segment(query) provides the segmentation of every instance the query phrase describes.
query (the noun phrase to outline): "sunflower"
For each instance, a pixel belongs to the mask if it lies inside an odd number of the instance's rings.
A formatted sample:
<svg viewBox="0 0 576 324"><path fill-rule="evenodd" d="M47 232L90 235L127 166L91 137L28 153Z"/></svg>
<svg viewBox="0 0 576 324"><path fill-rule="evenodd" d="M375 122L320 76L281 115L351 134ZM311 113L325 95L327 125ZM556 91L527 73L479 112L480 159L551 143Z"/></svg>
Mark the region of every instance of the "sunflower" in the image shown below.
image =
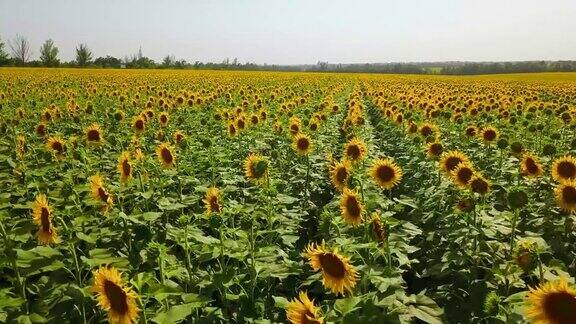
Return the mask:
<svg viewBox="0 0 576 324"><path fill-rule="evenodd" d="M568 212L576 211L576 182L572 182L570 183L567 182L559 184L555 189L554 192L556 200L561 209Z"/></svg>
<svg viewBox="0 0 576 324"><path fill-rule="evenodd" d="M371 225L372 233L374 237L378 243L383 243L385 239L387 234L385 229L382 223L380 216L378 212L374 212L372 215L371 220Z"/></svg>
<svg viewBox="0 0 576 324"><path fill-rule="evenodd" d="M269 163L267 159L258 154L254 154L252 153L245 159L244 163L245 177L249 180L255 183L260 184L264 182L267 178L269 170Z"/></svg>
<svg viewBox="0 0 576 324"><path fill-rule="evenodd" d="M39 242L46 245L49 245L57 243L58 239L57 231L54 227L52 223L52 207L48 205L47 197L43 194L39 194L36 198L32 208L33 212L33 217L34 221L39 227L38 231L36 235Z"/></svg>
<svg viewBox="0 0 576 324"><path fill-rule="evenodd" d="M422 137L426 138L433 135L435 133L436 129L436 128L433 124L425 122L425 123L422 124L419 129L419 132Z"/></svg>
<svg viewBox="0 0 576 324"><path fill-rule="evenodd" d="M443 147L441 143L437 142L431 142L426 145L426 154L429 158L433 158L434 159L438 157L442 154L443 150Z"/></svg>
<svg viewBox="0 0 576 324"><path fill-rule="evenodd" d="M352 162L357 162L361 161L364 157L366 153L366 146L363 141L362 141L357 138L354 138L348 142L345 146L344 151L344 155L346 159Z"/></svg>
<svg viewBox="0 0 576 324"><path fill-rule="evenodd" d="M535 178L543 174L543 168L536 156L529 153L524 154L520 164L521 174L529 178Z"/></svg>
<svg viewBox="0 0 576 324"><path fill-rule="evenodd" d="M477 127L473 126L468 126L465 131L466 136L471 137L477 136L476 135L478 131Z"/></svg>
<svg viewBox="0 0 576 324"><path fill-rule="evenodd" d="M47 127L45 123L41 122L35 127L35 131L38 136L43 137L46 135L47 131Z"/></svg>
<svg viewBox="0 0 576 324"><path fill-rule="evenodd" d="M483 195L489 192L490 188L490 184L481 174L477 173L475 173L470 180L469 185L473 193L474 192Z"/></svg>
<svg viewBox="0 0 576 324"><path fill-rule="evenodd" d="M162 168L167 169L174 168L175 166L175 162L176 158L171 147L168 143L161 143L156 149L156 153L159 161L162 167Z"/></svg>
<svg viewBox="0 0 576 324"><path fill-rule="evenodd" d="M136 304L137 294L129 287L124 284L122 280L121 275L117 269L113 267L102 267L93 272L94 279L94 283L91 289L97 295L98 305L108 313L108 319L110 323L129 324L137 321L139 310Z"/></svg>
<svg viewBox="0 0 576 324"><path fill-rule="evenodd" d="M132 165L130 161L130 152L124 151L120 156L118 160L117 168L120 175L120 181L123 183L127 183L132 177L132 172L133 170Z"/></svg>
<svg viewBox="0 0 576 324"><path fill-rule="evenodd" d="M296 135L295 134L292 145L293 149L297 152L298 155L308 155L312 149L312 144L311 140L309 136L305 134L300 133Z"/></svg>
<svg viewBox="0 0 576 324"><path fill-rule="evenodd" d="M27 152L26 139L24 135L21 134L17 136L16 142L16 154L18 158L22 160Z"/></svg>
<svg viewBox="0 0 576 324"><path fill-rule="evenodd" d="M97 146L101 144L102 144L103 141L102 130L99 124L95 123L93 123L93 124L86 128L85 132L86 140L89 145Z"/></svg>
<svg viewBox="0 0 576 324"><path fill-rule="evenodd" d="M332 164L330 168L330 178L332 183L337 190L341 191L347 186L347 182L350 176L351 172L351 166L349 160L342 160Z"/></svg>
<svg viewBox="0 0 576 324"><path fill-rule="evenodd" d="M161 114L160 112L158 119L161 127L166 127L168 123L169 119L169 116L167 112L162 112Z"/></svg>
<svg viewBox="0 0 576 324"><path fill-rule="evenodd" d="M455 170L457 166L461 163L469 162L469 159L461 151L453 150L442 154L439 163L441 170L448 174Z"/></svg>
<svg viewBox="0 0 576 324"><path fill-rule="evenodd" d="M136 134L140 134L144 132L145 128L145 121L144 117L140 116L136 116L133 120L132 125L132 127L134 131Z"/></svg>
<svg viewBox="0 0 576 324"><path fill-rule="evenodd" d="M101 204L101 211L106 212L110 209L113 204L113 200L111 194L105 189L104 185L104 181L103 177L98 174L90 177L90 189L92 197L95 201Z"/></svg>
<svg viewBox="0 0 576 324"><path fill-rule="evenodd" d="M481 134L482 140L483 140L488 143L494 142L498 137L499 135L497 129L491 126L486 126L481 130Z"/></svg>
<svg viewBox="0 0 576 324"><path fill-rule="evenodd" d="M388 190L392 188L398 184L402 178L403 173L399 166L396 165L392 160L388 159L377 159L374 163L370 171L370 174L376 184L382 188Z"/></svg>
<svg viewBox="0 0 576 324"><path fill-rule="evenodd" d="M47 147L57 158L61 158L64 154L66 149L64 140L59 136L53 136L48 139L47 143Z"/></svg>
<svg viewBox="0 0 576 324"><path fill-rule="evenodd" d="M182 143L185 139L186 137L183 131L179 130L177 130L177 131L173 133L173 138L174 142L178 144Z"/></svg>
<svg viewBox="0 0 576 324"><path fill-rule="evenodd" d="M474 175L474 169L470 163L460 163L451 173L452 178L456 185L461 188L465 188L469 185L473 175Z"/></svg>
<svg viewBox="0 0 576 324"><path fill-rule="evenodd" d="M552 177L555 181L560 183L573 181L576 180L576 159L570 155L566 155L555 160L552 165Z"/></svg>
<svg viewBox="0 0 576 324"><path fill-rule="evenodd" d="M236 126L234 123L229 123L227 129L229 137L233 137L237 135L238 133Z"/></svg>
<svg viewBox="0 0 576 324"><path fill-rule="evenodd" d="M361 201L360 201L357 193L345 187L340 199L340 208L342 216L347 223L353 226L359 225L362 221L362 215L364 208Z"/></svg>
<svg viewBox="0 0 576 324"><path fill-rule="evenodd" d="M329 289L335 294L340 294L344 295L346 290L347 291L351 292L358 280L358 274L354 266L350 264L349 259L339 254L336 249L333 250L326 248L324 242L320 245L310 243L303 254L308 260L308 262L314 271L321 271L323 279L323 284L325 288Z"/></svg>
<svg viewBox="0 0 576 324"><path fill-rule="evenodd" d="M314 305L313 300L310 300L306 292L300 292L298 298L294 298L286 307L287 317L289 321L293 324L319 324L323 323L323 319L320 316L320 312L318 308Z"/></svg>
<svg viewBox="0 0 576 324"><path fill-rule="evenodd" d="M534 289L532 287L526 296L526 301L527 305L525 313L528 318L534 323L545 324L559 324L576 323L576 289L570 287L564 278L558 281L545 283Z"/></svg>
<svg viewBox="0 0 576 324"><path fill-rule="evenodd" d="M207 191L203 200L203 201L205 205L205 209L207 214L214 213L220 213L222 209L220 202L220 192L218 188L214 187L210 187Z"/></svg>

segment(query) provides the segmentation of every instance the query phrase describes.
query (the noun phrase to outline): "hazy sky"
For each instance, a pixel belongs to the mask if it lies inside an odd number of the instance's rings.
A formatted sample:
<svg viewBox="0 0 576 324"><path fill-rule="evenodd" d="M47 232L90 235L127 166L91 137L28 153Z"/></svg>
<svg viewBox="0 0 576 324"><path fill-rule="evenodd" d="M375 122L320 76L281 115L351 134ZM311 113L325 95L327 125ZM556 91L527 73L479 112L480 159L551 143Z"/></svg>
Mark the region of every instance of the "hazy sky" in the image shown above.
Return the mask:
<svg viewBox="0 0 576 324"><path fill-rule="evenodd" d="M19 32L32 42L34 57L38 57L40 44L51 37L60 49L60 57L65 60L74 59L74 46L84 41L93 51L95 57L109 55L120 57L136 53L141 45L143 54L157 60L168 54L191 61L197 60L219 62L226 58L238 58L240 62L273 63L279 64L314 63L318 61L357 63L364 62L468 60L476 61L576 59L576 0L383 0L379 1L349 0L266 0L227 0L201 1L185 0L163 1L133 0L0 0L0 37L4 40L13 38Z"/></svg>

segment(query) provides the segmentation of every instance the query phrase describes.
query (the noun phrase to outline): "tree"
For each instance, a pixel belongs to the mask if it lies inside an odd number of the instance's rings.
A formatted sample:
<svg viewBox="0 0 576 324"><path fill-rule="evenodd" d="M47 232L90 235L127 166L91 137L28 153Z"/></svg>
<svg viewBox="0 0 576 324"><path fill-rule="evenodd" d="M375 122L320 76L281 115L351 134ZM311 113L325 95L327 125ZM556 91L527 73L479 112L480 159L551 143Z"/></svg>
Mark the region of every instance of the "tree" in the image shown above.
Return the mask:
<svg viewBox="0 0 576 324"><path fill-rule="evenodd" d="M0 38L0 66L7 65L10 61L8 53L4 50L5 42L4 44Z"/></svg>
<svg viewBox="0 0 576 324"><path fill-rule="evenodd" d="M117 68L121 66L122 62L120 59L108 55L105 57L98 57L98 58L94 60L94 64L98 66L105 67L112 67Z"/></svg>
<svg viewBox="0 0 576 324"><path fill-rule="evenodd" d="M17 64L23 65L27 63L30 58L32 54L30 44L27 38L21 35L17 35L9 44L11 49L12 55Z"/></svg>
<svg viewBox="0 0 576 324"><path fill-rule="evenodd" d="M59 60L57 57L59 51L57 47L55 46L53 40L51 39L47 39L40 49L40 61L41 59L43 65L46 66L50 67L59 65Z"/></svg>
<svg viewBox="0 0 576 324"><path fill-rule="evenodd" d="M92 53L91 51L86 44L79 44L76 48L76 64L79 66L83 67L91 63L92 57Z"/></svg>
<svg viewBox="0 0 576 324"><path fill-rule="evenodd" d="M176 61L174 56L172 55L168 55L164 57L162 64L163 67L173 67L171 66L175 65L175 61Z"/></svg>

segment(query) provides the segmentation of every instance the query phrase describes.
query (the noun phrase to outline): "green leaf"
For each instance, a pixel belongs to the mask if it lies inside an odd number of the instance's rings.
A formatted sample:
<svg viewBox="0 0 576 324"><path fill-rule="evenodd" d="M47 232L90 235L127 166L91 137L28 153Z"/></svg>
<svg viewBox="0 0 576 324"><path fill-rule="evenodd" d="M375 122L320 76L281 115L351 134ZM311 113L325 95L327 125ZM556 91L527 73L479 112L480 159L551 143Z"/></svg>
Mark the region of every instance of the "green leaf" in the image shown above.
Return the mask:
<svg viewBox="0 0 576 324"><path fill-rule="evenodd" d="M151 320L159 324L164 324L177 323L183 320L191 314L197 308L201 307L204 303L199 303L189 303L180 305L172 306L168 311L159 313Z"/></svg>
<svg viewBox="0 0 576 324"><path fill-rule="evenodd" d="M362 300L360 299L362 298L353 296L346 298L337 300L334 305L334 308L343 316L359 308L355 306Z"/></svg>

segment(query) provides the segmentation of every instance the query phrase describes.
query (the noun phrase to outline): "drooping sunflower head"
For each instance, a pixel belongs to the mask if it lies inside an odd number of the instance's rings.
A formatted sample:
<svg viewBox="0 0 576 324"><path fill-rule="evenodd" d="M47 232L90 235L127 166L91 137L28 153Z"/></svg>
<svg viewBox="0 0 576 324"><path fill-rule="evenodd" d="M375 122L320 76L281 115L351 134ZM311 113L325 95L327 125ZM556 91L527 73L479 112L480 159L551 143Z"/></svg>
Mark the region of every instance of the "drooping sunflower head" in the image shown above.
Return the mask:
<svg viewBox="0 0 576 324"><path fill-rule="evenodd" d="M186 137L183 131L179 130L177 130L173 135L173 139L176 144L182 144Z"/></svg>
<svg viewBox="0 0 576 324"><path fill-rule="evenodd" d="M345 159L334 163L330 166L330 178L332 183L337 190L342 191L347 185L348 180L350 176L352 167L348 160Z"/></svg>
<svg viewBox="0 0 576 324"><path fill-rule="evenodd" d="M89 145L97 146L103 143L103 133L101 128L99 124L95 123L93 123L93 124L86 128L85 133L86 140Z"/></svg>
<svg viewBox="0 0 576 324"><path fill-rule="evenodd" d="M130 152L126 151L123 151L118 160L117 169L120 175L120 181L123 183L127 183L132 177L132 172L133 170L132 165L130 161Z"/></svg>
<svg viewBox="0 0 576 324"><path fill-rule="evenodd" d="M311 152L312 148L312 142L309 136L305 134L301 133L298 133L298 134L294 136L292 146L298 155L307 155Z"/></svg>
<svg viewBox="0 0 576 324"><path fill-rule="evenodd" d="M443 151L443 147L441 143L439 142L431 142L426 144L426 155L430 158L436 159L437 158L441 155Z"/></svg>
<svg viewBox="0 0 576 324"><path fill-rule="evenodd" d="M521 174L529 178L535 178L543 174L543 168L538 159L535 155L529 153L525 153L522 158L520 166Z"/></svg>
<svg viewBox="0 0 576 324"><path fill-rule="evenodd" d="M469 185L472 192L477 193L481 195L483 195L487 194L490 190L490 184L488 180L483 177L480 173L476 172L475 173L470 180Z"/></svg>
<svg viewBox="0 0 576 324"><path fill-rule="evenodd" d="M222 209L220 202L220 192L218 188L214 187L210 187L207 191L203 200L205 206L205 210L207 214L216 213L220 213Z"/></svg>
<svg viewBox="0 0 576 324"><path fill-rule="evenodd" d="M497 129L491 126L486 126L481 130L481 134L482 140L488 143L494 142L498 137L499 135Z"/></svg>
<svg viewBox="0 0 576 324"><path fill-rule="evenodd" d="M362 221L362 215L364 211L364 207L361 201L360 201L358 193L347 188L344 188L343 192L340 199L340 206L342 217L344 218L345 222L353 226L359 225Z"/></svg>
<svg viewBox="0 0 576 324"><path fill-rule="evenodd" d="M531 240L525 239L520 239L515 250L515 261L518 266L523 269L526 274L531 271L535 268L537 259L537 251L536 253L537 244Z"/></svg>
<svg viewBox="0 0 576 324"><path fill-rule="evenodd" d="M383 224L382 223L380 215L377 211L372 214L371 220L371 224L372 234L378 243L383 243L386 238L387 233L385 228Z"/></svg>
<svg viewBox="0 0 576 324"><path fill-rule="evenodd" d="M469 162L469 159L461 151L453 150L442 154L439 163L441 170L448 174L455 170L460 163Z"/></svg>
<svg viewBox="0 0 576 324"><path fill-rule="evenodd" d="M552 177L555 181L560 183L567 182L576 181L576 159L570 155L566 155L555 160L552 165Z"/></svg>
<svg viewBox="0 0 576 324"><path fill-rule="evenodd" d="M314 305L313 300L310 300L306 292L300 292L298 298L295 298L287 305L286 310L288 320L293 324L319 324L323 323L323 319L320 315L320 310Z"/></svg>
<svg viewBox="0 0 576 324"><path fill-rule="evenodd" d="M339 254L337 250L328 249L323 242L320 246L312 243L307 246L303 255L307 258L310 265L314 271L321 271L323 279L323 286L328 289L333 292L331 293L344 295L347 291L351 292L358 280L359 275L358 275L357 271L347 258Z"/></svg>
<svg viewBox="0 0 576 324"><path fill-rule="evenodd" d="M237 127L236 127L235 123L229 123L227 129L227 130L229 137L233 137L237 135L238 133Z"/></svg>
<svg viewBox="0 0 576 324"><path fill-rule="evenodd" d="M63 157L66 150L65 141L59 136L53 136L49 138L47 142L47 146L48 150L52 152L57 158L59 158Z"/></svg>
<svg viewBox="0 0 576 324"><path fill-rule="evenodd" d="M112 196L106 189L104 185L104 179L101 175L97 174L90 177L90 190L92 197L96 202L100 204L101 211L106 212L111 208L113 204L113 200Z"/></svg>
<svg viewBox="0 0 576 324"><path fill-rule="evenodd" d="M91 289L97 296L98 304L102 309L108 313L108 318L111 323L115 323L128 324L135 323L138 317L139 310L136 304L137 294L129 287L123 283L120 272L115 267L102 267L93 272L94 279L94 283Z"/></svg>
<svg viewBox="0 0 576 324"><path fill-rule="evenodd" d="M526 297L526 308L525 315L534 323L548 323L553 324L576 323L576 290L570 287L565 279L554 282L549 282L542 284L536 288L531 288Z"/></svg>
<svg viewBox="0 0 576 324"><path fill-rule="evenodd" d="M168 143L161 143L156 149L156 151L157 157L162 167L162 168L167 169L173 168L175 167L176 159L173 149Z"/></svg>
<svg viewBox="0 0 576 324"><path fill-rule="evenodd" d="M263 183L266 179L268 175L269 171L269 161L264 157L258 154L251 153L245 160L244 165L245 177L249 180L253 182L258 184Z"/></svg>
<svg viewBox="0 0 576 324"><path fill-rule="evenodd" d="M370 174L375 183L383 189L388 190L392 188L398 184L402 178L403 174L401 168L395 163L389 159L377 159L370 170Z"/></svg>
<svg viewBox="0 0 576 324"><path fill-rule="evenodd" d="M561 209L567 212L571 212L576 211L576 182L565 182L560 184L555 188L554 192L557 204L559 205Z"/></svg>
<svg viewBox="0 0 576 324"><path fill-rule="evenodd" d="M363 141L355 137L345 145L344 150L344 157L348 160L354 163L361 161L364 157L366 153L366 146Z"/></svg>
<svg viewBox="0 0 576 324"><path fill-rule="evenodd" d="M36 198L32 208L33 217L34 221L39 227L38 231L36 235L38 240L42 244L49 245L54 244L58 242L58 236L57 231L52 222L52 207L48 203L47 197L43 194L39 194Z"/></svg>
<svg viewBox="0 0 576 324"><path fill-rule="evenodd" d="M158 117L159 123L161 127L166 127L168 123L169 119L169 116L167 112L164 111L160 113Z"/></svg>
<svg viewBox="0 0 576 324"><path fill-rule="evenodd" d="M458 164L456 168L451 172L451 177L454 182L457 186L461 188L465 188L469 185L473 175L474 175L474 170L473 166L468 162Z"/></svg>

